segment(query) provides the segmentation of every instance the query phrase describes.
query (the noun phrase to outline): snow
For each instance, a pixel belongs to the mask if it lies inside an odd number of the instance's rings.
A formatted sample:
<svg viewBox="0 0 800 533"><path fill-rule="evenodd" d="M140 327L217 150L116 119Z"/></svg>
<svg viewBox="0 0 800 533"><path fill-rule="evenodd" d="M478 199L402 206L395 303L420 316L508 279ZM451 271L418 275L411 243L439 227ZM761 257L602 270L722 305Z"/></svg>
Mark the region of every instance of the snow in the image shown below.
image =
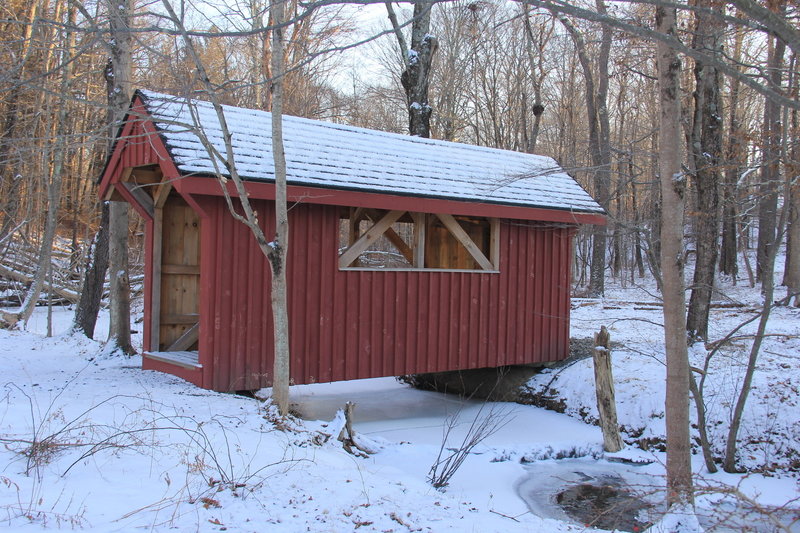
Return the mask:
<svg viewBox="0 0 800 533"><path fill-rule="evenodd" d="M321 531L544 532L593 531L553 508L553 497L566 483L609 473L622 476L631 486L657 488L652 497L663 500L665 456L657 445L663 437L664 364L661 310L652 284L630 285L609 282L605 300L573 300L572 336L586 338L604 325L609 329L619 417L629 446L617 454L603 454L600 429L584 422L597 416L589 360L541 373L528 383L531 390L554 389L565 402L565 414L521 404L480 402L411 388L390 378L291 387L292 409L303 417L281 420L267 404L257 399L202 390L170 375L140 370L140 358L105 355L102 344L70 333L46 338L46 308L37 308L25 332L0 330L0 367L5 375L0 391L0 522L11 532L61 528L96 532L159 531ZM743 465L765 473L708 475L698 452L692 459L699 491L696 498L697 524L692 513L666 513L651 531L701 530L721 524L731 530L773 531L772 518L789 524L800 500L796 461L800 442L800 310L783 307L774 309L741 433ZM718 456L750 341L746 335L712 358L706 391L712 438ZM476 446L443 490L435 490L426 480L448 426L451 430L443 453L459 446L474 419L485 416L500 423L496 431ZM759 290L725 284L717 301L743 305L712 310L711 337L717 339L754 314ZM349 401L356 403L354 430L375 453L364 459L346 453L335 439L343 420L337 413ZM68 331L73 311L54 308L55 331ZM695 364L701 366L707 348L696 344L689 352ZM102 315L97 330L102 337L107 329L107 315ZM753 333L755 324L742 328L741 335ZM756 513L755 506L767 509L768 515ZM31 440L39 443L31 455Z"/></svg>
<svg viewBox="0 0 800 533"><path fill-rule="evenodd" d="M593 213L603 213L602 209L576 181L562 170L553 159L541 156L396 134L284 115L283 119L288 183L296 185L472 201ZM215 166L198 135L198 128L220 154L226 153L221 129L211 103L197 100L187 103L186 99L145 91L140 91L180 171L185 174L215 175ZM274 169L271 153L271 113L223 105L236 157L236 166L242 178L273 181Z"/></svg>
<svg viewBox="0 0 800 533"><path fill-rule="evenodd" d="M285 430L276 428L274 414L256 399L201 390L173 376L139 370L140 358L103 357L101 344L73 335L41 337L44 310L38 308L28 332L0 331L0 360L5 376L0 407L0 436L4 443L0 481L0 518L17 532L61 527L90 531L176 530L285 531L574 531L571 525L533 516L515 493L514 482L525 473L518 461L497 460L497 448L522 451L536 447L599 443L599 430L562 415L522 405L498 404L515 419L471 455L444 492L435 490L424 480L440 446L444 415L459 411L458 400L412 389L391 379L292 388L292 401L329 421L348 399L357 401L355 429L384 448L366 460L345 453L337 442L315 443L315 438L327 431L326 422L290 422ZM72 316L69 310L56 310L57 327L65 331ZM24 455L34 434L41 443L36 461ZM481 404L468 402L460 414L465 422Z"/></svg>
<svg viewBox="0 0 800 533"><path fill-rule="evenodd" d="M608 327L612 343L612 359L619 421L629 442L656 446L663 441L665 433L664 412L665 366L661 307L653 297L655 287L645 286L610 290L605 300L574 301L571 317L571 336L588 339L604 325ZM800 461L800 323L800 311L790 307L774 307L772 312L740 433L742 466L751 469L796 469ZM741 329L731 344L717 352L710 361L704 394L711 442L716 456L722 457L730 419L749 353L750 344L758 324L756 320ZM532 394L546 392L564 400L567 415L594 422L598 417L593 388L584 385L594 381L591 358L575 362L566 370L554 369L543 372L528 383ZM712 309L709 334L712 341L721 339L736 326L756 316L761 297L759 291L728 286L722 288L727 295L718 302L739 302L742 307ZM689 349L690 365L701 370L711 349L698 342ZM689 409L694 423L696 415L694 404Z"/></svg>
<svg viewBox="0 0 800 533"><path fill-rule="evenodd" d="M687 504L672 507L657 523L647 530L652 533L703 533L703 529L700 525L698 519L691 506Z"/></svg>

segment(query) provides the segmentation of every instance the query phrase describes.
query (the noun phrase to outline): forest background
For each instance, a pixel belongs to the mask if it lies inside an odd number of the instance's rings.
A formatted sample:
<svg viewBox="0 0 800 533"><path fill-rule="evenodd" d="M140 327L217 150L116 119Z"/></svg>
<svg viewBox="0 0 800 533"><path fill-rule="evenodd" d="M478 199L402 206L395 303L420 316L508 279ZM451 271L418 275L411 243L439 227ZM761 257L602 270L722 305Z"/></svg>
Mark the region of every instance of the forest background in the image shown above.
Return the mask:
<svg viewBox="0 0 800 533"><path fill-rule="evenodd" d="M577 243L575 285L585 294L602 295L604 271L633 282L648 270L659 280L659 229L661 220L657 162L659 108L653 39L529 4L512 2L441 2L426 11L434 41L429 77L430 137L552 156L588 189L610 213L607 229L585 229ZM695 286L712 287L715 264L721 274L753 285L761 280L771 244L788 235L785 276L779 283L799 287L795 214L787 213L784 235L777 235L781 206L796 206L798 195L789 193L797 174L797 106L782 105L797 99L796 49L732 4L700 2L678 12L678 38L683 45L738 71L739 76L722 76L719 68L703 71L704 62L688 57L681 73L684 168L687 174L687 251L712 268L696 273ZM34 251L44 236L47 216L55 214L59 250L70 255L69 271L54 273L57 284L77 295L88 249L101 221L94 183L103 168L115 125L109 125L111 55L115 46L106 2L82 3L66 0L27 2L12 0L4 6L0 47L0 255L5 266L26 261L8 256L22 251L12 241L27 243ZM409 102L401 80L409 51L399 48L382 4L365 7L329 2L307 4L295 1L287 5L284 113L407 134ZM222 103L270 110L270 34L267 4L254 2L181 4L179 12ZM203 96L196 66L160 3L129 3L133 86L181 95ZM592 10L634 28L652 31L652 2L616 2L609 8L597 1ZM797 35L794 3L771 1L763 5L781 16ZM757 247L757 263L738 273L736 254ZM420 14L400 11L400 21L415 27ZM130 231L134 240L142 234L142 222L133 218ZM703 319L692 325L692 300L689 327L704 337ZM759 87L783 97L773 98Z"/></svg>

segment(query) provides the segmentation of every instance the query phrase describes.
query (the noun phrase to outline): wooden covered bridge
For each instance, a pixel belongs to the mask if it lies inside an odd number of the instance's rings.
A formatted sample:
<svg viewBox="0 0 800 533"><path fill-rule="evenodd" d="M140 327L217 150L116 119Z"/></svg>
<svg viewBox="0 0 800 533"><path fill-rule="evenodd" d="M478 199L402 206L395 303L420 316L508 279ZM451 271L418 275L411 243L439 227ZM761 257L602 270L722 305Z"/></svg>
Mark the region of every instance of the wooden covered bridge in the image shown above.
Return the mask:
<svg viewBox="0 0 800 533"><path fill-rule="evenodd" d="M284 118L291 233L288 262L291 375L294 384L556 361L568 356L570 269L574 234L579 223L604 224L604 212L598 204L550 158L469 145L413 137L288 116ZM232 184L217 178L226 166L203 145L225 154L220 126L210 103L138 90L100 182L102 198L128 201L146 221L146 276L143 368L173 373L202 387L224 391L257 389L271 384L273 354L269 267L248 229L231 216L223 196L223 186L234 196ZM274 234L274 185L269 112L225 106L237 165L266 236Z"/></svg>

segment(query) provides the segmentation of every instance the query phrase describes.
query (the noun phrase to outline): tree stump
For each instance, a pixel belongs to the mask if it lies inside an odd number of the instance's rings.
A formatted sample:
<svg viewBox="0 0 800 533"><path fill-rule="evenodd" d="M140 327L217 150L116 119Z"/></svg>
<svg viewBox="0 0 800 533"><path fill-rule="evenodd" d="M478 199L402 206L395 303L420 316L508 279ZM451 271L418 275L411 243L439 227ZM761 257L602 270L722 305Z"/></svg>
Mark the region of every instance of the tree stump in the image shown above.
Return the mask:
<svg viewBox="0 0 800 533"><path fill-rule="evenodd" d="M596 397L601 429L603 434L604 450L608 452L618 452L624 447L619 431L617 417L613 379L611 364L610 335L606 327L602 326L599 332L594 337L595 347L593 353Z"/></svg>
<svg viewBox="0 0 800 533"><path fill-rule="evenodd" d="M355 432L352 427L353 412L355 408L355 403L351 402L346 402L343 412L345 422L337 438L343 444L343 448L349 453L358 457L366 458L372 451L360 444L357 439Z"/></svg>

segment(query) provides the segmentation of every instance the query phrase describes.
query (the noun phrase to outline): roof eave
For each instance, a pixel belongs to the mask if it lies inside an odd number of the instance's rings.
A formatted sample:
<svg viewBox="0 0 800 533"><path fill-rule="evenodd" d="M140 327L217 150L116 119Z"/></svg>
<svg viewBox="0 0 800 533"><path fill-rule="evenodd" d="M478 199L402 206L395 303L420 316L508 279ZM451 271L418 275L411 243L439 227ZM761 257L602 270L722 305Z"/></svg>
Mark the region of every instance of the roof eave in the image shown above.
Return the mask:
<svg viewBox="0 0 800 533"><path fill-rule="evenodd" d="M485 201L467 200L429 196L390 194L378 191L369 191L340 188L331 188L302 185L290 185L286 188L289 202L299 202L354 207L365 207L381 209L403 209L411 211L492 217L573 224L583 224L606 225L606 213ZM223 195L222 183L210 175L184 175L173 184L179 192L187 194L218 196ZM245 180L250 199L275 200L275 183L256 180ZM236 192L232 182L228 180L226 186L230 194L235 196Z"/></svg>

